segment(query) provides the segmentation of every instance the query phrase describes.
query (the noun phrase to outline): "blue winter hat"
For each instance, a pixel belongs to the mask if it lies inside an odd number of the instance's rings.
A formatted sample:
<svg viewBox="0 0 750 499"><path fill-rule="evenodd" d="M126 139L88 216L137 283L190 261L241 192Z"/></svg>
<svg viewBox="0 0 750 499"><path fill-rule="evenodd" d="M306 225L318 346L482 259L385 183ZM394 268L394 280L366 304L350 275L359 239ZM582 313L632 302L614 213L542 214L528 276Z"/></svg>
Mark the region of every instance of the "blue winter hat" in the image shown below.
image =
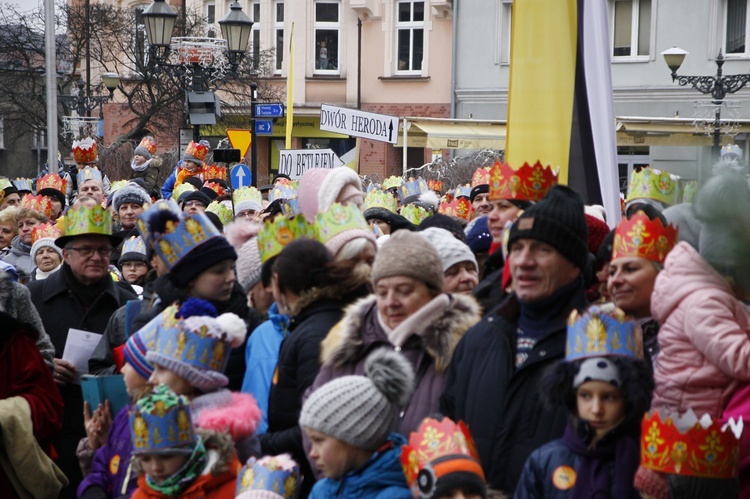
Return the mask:
<svg viewBox="0 0 750 499"><path fill-rule="evenodd" d="M487 216L482 216L475 220L467 235L467 243L471 250L475 255L479 253L489 252L492 241L492 236L488 228Z"/></svg>

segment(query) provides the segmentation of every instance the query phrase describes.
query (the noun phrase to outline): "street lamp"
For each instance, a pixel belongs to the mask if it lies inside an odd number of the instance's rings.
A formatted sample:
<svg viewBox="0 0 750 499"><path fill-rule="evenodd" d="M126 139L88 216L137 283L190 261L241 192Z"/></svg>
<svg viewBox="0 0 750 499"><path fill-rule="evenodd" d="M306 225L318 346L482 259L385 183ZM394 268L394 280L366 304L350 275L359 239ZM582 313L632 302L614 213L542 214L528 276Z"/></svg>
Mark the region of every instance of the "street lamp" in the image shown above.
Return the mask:
<svg viewBox="0 0 750 499"><path fill-rule="evenodd" d="M62 95L58 97L60 102L76 111L79 116L88 116L96 107L100 107L100 119L103 115L102 105L113 99L114 93L120 82L120 76L115 73L106 73L101 76L102 82L109 92L107 95L86 95L85 88L85 82L82 77L77 81L76 85L78 89L77 95L66 96Z"/></svg>
<svg viewBox="0 0 750 499"><path fill-rule="evenodd" d="M721 49L716 59L717 73L713 76L692 76L678 75L677 73L689 52L677 47L673 47L662 52L665 61L670 69L673 81L677 81L680 86L690 85L703 94L710 94L715 108L715 116L713 126L714 144L714 153L718 156L720 146L721 128L721 107L727 94L735 93L744 87L750 80L750 74L744 74L724 75L722 67L725 61Z"/></svg>
<svg viewBox="0 0 750 499"><path fill-rule="evenodd" d="M146 33L150 48L156 56L156 51L162 52L161 57L157 56L157 59L166 57L169 50L172 36L172 32L178 15L164 0L156 0L141 14L144 21Z"/></svg>
<svg viewBox="0 0 750 499"><path fill-rule="evenodd" d="M237 0L235 0L230 7L230 11L219 23L223 38L227 41L228 51L228 57L231 65L234 67L238 66L245 54L248 44L253 22L242 10L241 6Z"/></svg>

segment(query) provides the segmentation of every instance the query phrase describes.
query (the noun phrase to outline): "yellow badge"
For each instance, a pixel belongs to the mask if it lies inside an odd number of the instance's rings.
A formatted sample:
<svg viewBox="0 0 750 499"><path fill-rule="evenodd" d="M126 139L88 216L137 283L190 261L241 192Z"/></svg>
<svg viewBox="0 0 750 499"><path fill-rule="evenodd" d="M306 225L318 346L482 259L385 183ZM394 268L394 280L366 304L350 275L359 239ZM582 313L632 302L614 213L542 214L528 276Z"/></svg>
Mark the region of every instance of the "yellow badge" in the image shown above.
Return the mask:
<svg viewBox="0 0 750 499"><path fill-rule="evenodd" d="M114 455L110 461L109 466L109 470L112 475L116 475L118 471L120 462L120 456L118 455Z"/></svg>
<svg viewBox="0 0 750 499"><path fill-rule="evenodd" d="M575 485L576 479L576 473L574 469L568 466L558 466L553 473L552 481L555 487L560 490L569 490Z"/></svg>

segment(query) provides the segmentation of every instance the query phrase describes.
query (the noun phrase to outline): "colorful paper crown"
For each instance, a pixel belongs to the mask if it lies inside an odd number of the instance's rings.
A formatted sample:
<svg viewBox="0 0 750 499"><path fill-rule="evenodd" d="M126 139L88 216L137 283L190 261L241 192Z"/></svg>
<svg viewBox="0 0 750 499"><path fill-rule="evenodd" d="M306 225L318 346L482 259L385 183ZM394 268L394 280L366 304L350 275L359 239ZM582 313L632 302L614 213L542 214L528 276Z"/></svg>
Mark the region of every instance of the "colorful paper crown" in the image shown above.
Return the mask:
<svg viewBox="0 0 750 499"><path fill-rule="evenodd" d="M289 217L293 217L301 213L301 209L299 204L299 200L296 198L292 199L288 199L281 204L281 211L284 216Z"/></svg>
<svg viewBox="0 0 750 499"><path fill-rule="evenodd" d="M145 243L141 236L133 236L124 241L122 249L121 254L124 255L128 253L138 253L147 256L147 251Z"/></svg>
<svg viewBox="0 0 750 499"><path fill-rule="evenodd" d="M56 239L61 236L61 231L54 224L48 223L44 223L33 227L32 232L32 245L39 240L44 238L51 239Z"/></svg>
<svg viewBox="0 0 750 499"><path fill-rule="evenodd" d="M558 174L550 166L545 167L538 161L532 166L527 163L517 170L513 169L509 164L496 161L490 171L490 181L489 194L490 200L509 199L517 200L536 201L541 200L550 188L558 183Z"/></svg>
<svg viewBox="0 0 750 499"><path fill-rule="evenodd" d="M566 360L571 361L593 357L608 356L628 356L643 359L643 347L642 332L636 320L628 319L623 311L617 308L611 313L607 313L597 306L592 306L581 316L575 309L569 317L567 329L566 352Z"/></svg>
<svg viewBox="0 0 750 499"><path fill-rule="evenodd" d="M694 180L688 182L684 185L683 192L683 196L682 203L692 203L694 200L698 190L698 182Z"/></svg>
<svg viewBox="0 0 750 499"><path fill-rule="evenodd" d="M443 185L442 181L436 180L428 180L427 183L428 188L439 193L442 193Z"/></svg>
<svg viewBox="0 0 750 499"><path fill-rule="evenodd" d="M116 181L111 183L110 186L110 195L123 187L129 183L129 181L127 180L118 180Z"/></svg>
<svg viewBox="0 0 750 499"><path fill-rule="evenodd" d="M391 176L387 178L382 182L382 187L384 190L393 189L398 189L404 182L402 177L395 176Z"/></svg>
<svg viewBox="0 0 750 499"><path fill-rule="evenodd" d="M729 155L733 155L737 159L742 158L742 151L740 147L736 144L727 144L721 148L720 155L723 158Z"/></svg>
<svg viewBox="0 0 750 499"><path fill-rule="evenodd" d="M407 483L411 489L414 497L432 497L437 487L437 483L443 476L453 473L471 473L480 477L483 482L485 477L479 460L479 456L471 434L467 426L460 420L457 424L447 417L439 421L429 418L423 420L416 432L410 433L409 442L402 447L401 461Z"/></svg>
<svg viewBox="0 0 750 499"><path fill-rule="evenodd" d="M89 180L93 180L103 185L102 175L100 171L95 167L91 167L87 166L79 171L77 174L77 184L80 188L84 182Z"/></svg>
<svg viewBox="0 0 750 499"><path fill-rule="evenodd" d="M469 185L460 185L456 187L454 195L455 198L463 197L470 198L471 194L472 187Z"/></svg>
<svg viewBox="0 0 750 499"><path fill-rule="evenodd" d="M48 173L37 180L37 193L43 189L53 189L65 194L67 185L67 180L54 173Z"/></svg>
<svg viewBox="0 0 750 499"><path fill-rule="evenodd" d="M412 178L402 184L398 189L398 196L402 201L409 197L419 195L423 193L428 191L429 189L425 180L421 178L416 179Z"/></svg>
<svg viewBox="0 0 750 499"><path fill-rule="evenodd" d="M209 149L208 145L202 143L198 143L191 141L188 145L185 151L184 159L192 161L192 158L196 159L200 162L203 162L208 153Z"/></svg>
<svg viewBox="0 0 750 499"><path fill-rule="evenodd" d="M261 262L264 263L281 252L286 245L295 240L300 239L314 239L315 236L313 227L302 214L300 214L290 219L283 216L278 216L270 223L265 223L263 227L257 235L258 245L261 257Z"/></svg>
<svg viewBox="0 0 750 499"><path fill-rule="evenodd" d="M215 182L206 181L203 185L203 187L210 189L220 197L224 196L227 194L227 190L219 184Z"/></svg>
<svg viewBox="0 0 750 499"><path fill-rule="evenodd" d="M678 229L669 223L666 228L658 216L652 220L643 211L639 211L628 218L623 218L616 228L612 248L612 260L623 257L640 257L660 263L663 263L667 255L676 244L678 240Z"/></svg>
<svg viewBox="0 0 750 499"><path fill-rule="evenodd" d="M14 185L18 191L24 191L33 192L33 183L31 179L23 178L17 178L13 181L13 185Z"/></svg>
<svg viewBox="0 0 750 499"><path fill-rule="evenodd" d="M258 211L262 209L262 194L256 187L241 187L241 188L234 190L232 194L232 199L235 206L235 213L239 213L241 211L249 209L254 209Z"/></svg>
<svg viewBox="0 0 750 499"><path fill-rule="evenodd" d="M98 158L98 150L96 141L91 138L86 138L79 141L74 141L72 145L72 150L75 162L79 164L87 164L96 162Z"/></svg>
<svg viewBox="0 0 750 499"><path fill-rule="evenodd" d="M345 206L335 202L326 212L317 213L313 227L316 240L323 244L325 244L333 238L346 231L358 229L369 232L370 228L362 212L357 206L352 204Z"/></svg>
<svg viewBox="0 0 750 499"><path fill-rule="evenodd" d="M269 202L272 202L278 199L292 199L297 197L297 190L293 188L289 185L279 183L274 185L272 190L269 192L268 197Z"/></svg>
<svg viewBox="0 0 750 499"><path fill-rule="evenodd" d="M195 186L189 183L181 183L175 187L172 193L171 199L177 201L181 195L186 192L191 192L197 190Z"/></svg>
<svg viewBox="0 0 750 499"><path fill-rule="evenodd" d="M111 215L109 210L98 205L92 207L80 206L77 208L72 208L68 210L64 218L65 227L63 235L66 237L91 234L108 236L112 235L112 228Z"/></svg>
<svg viewBox="0 0 750 499"><path fill-rule="evenodd" d="M480 168L476 169L472 175L471 186L472 189L477 186L482 185L488 185L490 182L490 167Z"/></svg>
<svg viewBox="0 0 750 499"><path fill-rule="evenodd" d="M6 178L0 178L0 190L3 190L9 187L13 187L13 184L10 179Z"/></svg>
<svg viewBox="0 0 750 499"><path fill-rule="evenodd" d="M401 207L400 214L410 222L416 225L418 225L432 214L422 207L415 204L409 204Z"/></svg>
<svg viewBox="0 0 750 499"><path fill-rule="evenodd" d="M206 209L207 212L211 212L217 215L222 223L222 224L226 225L233 221L234 215L231 208L227 205L228 201L216 202L218 201L212 201Z"/></svg>
<svg viewBox="0 0 750 499"><path fill-rule="evenodd" d="M396 198L390 193L377 189L372 189L365 197L364 204L365 210L371 208L383 208L395 214L398 210L398 206Z"/></svg>
<svg viewBox="0 0 750 499"><path fill-rule="evenodd" d="M263 491L272 492L285 499L295 499L298 495L303 477L298 466L288 454L277 456L267 456L260 459L250 458L240 471L238 475L237 486L234 499L249 499L253 497L262 497L251 494Z"/></svg>
<svg viewBox="0 0 750 499"><path fill-rule="evenodd" d="M162 384L157 386L152 393L135 402L130 411L129 418L134 454L167 452L172 451L176 448L191 451L197 440L191 420L191 415L188 398L176 394L168 387Z"/></svg>
<svg viewBox="0 0 750 499"><path fill-rule="evenodd" d="M227 168L222 166L214 165L206 165L204 168L203 178L208 180L217 179L227 181Z"/></svg>
<svg viewBox="0 0 750 499"><path fill-rule="evenodd" d="M657 410L650 414L646 413L642 423L641 446L641 465L645 467L661 473L708 478L737 478L739 471L739 458L740 444L739 439L744 425L741 418L737 421L730 419L725 425L718 421L712 421L708 414L699 420L690 409L682 418L672 414L665 418Z"/></svg>
<svg viewBox="0 0 750 499"><path fill-rule="evenodd" d="M25 196L21 199L20 208L31 209L44 214L47 218L51 217L53 209L51 200L47 197L41 195L33 196L29 194Z"/></svg>
<svg viewBox="0 0 750 499"><path fill-rule="evenodd" d="M146 136L140 142L138 146L138 147L142 147L146 149L151 155L154 155L156 151L157 147L156 143L152 139L152 137Z"/></svg>
<svg viewBox="0 0 750 499"><path fill-rule="evenodd" d="M645 167L638 172L634 170L632 176L629 186L626 201L642 198L652 199L670 205L677 203L680 190L679 187L679 177L649 167Z"/></svg>
<svg viewBox="0 0 750 499"><path fill-rule="evenodd" d="M450 216L463 219L467 221L471 219L473 212L473 207L468 198L463 197L454 199L450 202L443 202L439 205L438 210L439 213Z"/></svg>

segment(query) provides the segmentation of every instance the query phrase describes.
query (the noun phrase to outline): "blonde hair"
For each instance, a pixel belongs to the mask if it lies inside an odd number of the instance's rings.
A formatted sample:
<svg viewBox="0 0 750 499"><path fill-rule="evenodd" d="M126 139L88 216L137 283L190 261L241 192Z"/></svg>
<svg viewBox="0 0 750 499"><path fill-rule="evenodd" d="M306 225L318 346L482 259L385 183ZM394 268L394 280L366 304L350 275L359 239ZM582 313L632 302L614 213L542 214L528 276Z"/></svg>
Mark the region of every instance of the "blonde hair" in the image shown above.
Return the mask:
<svg viewBox="0 0 750 499"><path fill-rule="evenodd" d="M11 224L17 233L17 223L16 225L18 208L16 207L8 207L0 211L0 224Z"/></svg>

